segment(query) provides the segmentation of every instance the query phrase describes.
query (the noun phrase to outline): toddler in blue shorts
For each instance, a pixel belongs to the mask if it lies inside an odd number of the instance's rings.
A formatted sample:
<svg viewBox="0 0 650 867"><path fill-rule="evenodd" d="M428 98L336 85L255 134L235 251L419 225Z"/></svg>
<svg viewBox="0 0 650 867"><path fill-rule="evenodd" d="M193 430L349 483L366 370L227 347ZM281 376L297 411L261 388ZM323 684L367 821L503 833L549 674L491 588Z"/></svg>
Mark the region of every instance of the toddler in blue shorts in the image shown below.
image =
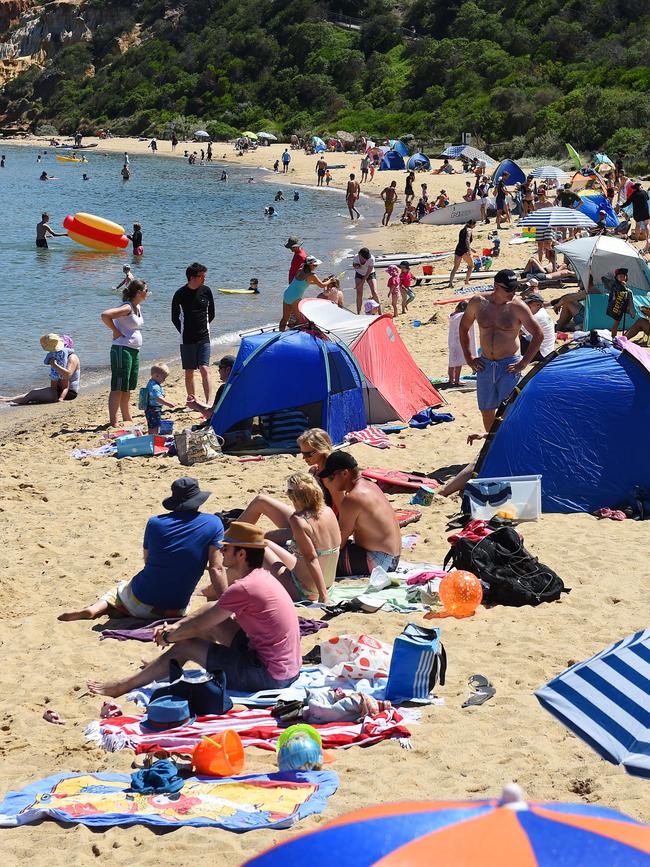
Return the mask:
<svg viewBox="0 0 650 867"><path fill-rule="evenodd" d="M163 384L170 373L167 364L156 364L151 367L150 373L151 377L143 391L146 392L146 405L144 409L148 427L148 434L158 434L162 415L162 406L173 408L174 404L164 399Z"/></svg>

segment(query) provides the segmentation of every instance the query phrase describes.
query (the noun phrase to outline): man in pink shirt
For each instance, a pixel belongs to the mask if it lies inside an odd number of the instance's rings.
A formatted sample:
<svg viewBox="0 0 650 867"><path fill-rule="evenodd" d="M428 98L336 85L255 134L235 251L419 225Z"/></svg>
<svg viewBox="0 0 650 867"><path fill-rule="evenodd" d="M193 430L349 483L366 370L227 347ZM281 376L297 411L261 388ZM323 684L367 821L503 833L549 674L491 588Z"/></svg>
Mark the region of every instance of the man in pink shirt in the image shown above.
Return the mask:
<svg viewBox="0 0 650 867"><path fill-rule="evenodd" d="M290 265L288 277L288 285L292 282L297 273L301 271L307 257L306 251L302 248L300 240L292 235L284 246L293 252L293 257Z"/></svg>
<svg viewBox="0 0 650 867"><path fill-rule="evenodd" d="M211 603L173 624L156 628L154 637L157 644L171 649L131 677L111 682L88 682L88 688L93 693L116 697L152 682L168 676L170 659L176 659L182 664L190 660L198 663L210 672L218 669L225 671L227 686L231 689L244 692L254 692L265 689L285 688L297 678L301 665L300 631L296 611L290 596L277 579L262 567L266 543L262 531L255 526L241 522L232 522L221 543L223 547L223 561L229 585L217 602Z"/></svg>

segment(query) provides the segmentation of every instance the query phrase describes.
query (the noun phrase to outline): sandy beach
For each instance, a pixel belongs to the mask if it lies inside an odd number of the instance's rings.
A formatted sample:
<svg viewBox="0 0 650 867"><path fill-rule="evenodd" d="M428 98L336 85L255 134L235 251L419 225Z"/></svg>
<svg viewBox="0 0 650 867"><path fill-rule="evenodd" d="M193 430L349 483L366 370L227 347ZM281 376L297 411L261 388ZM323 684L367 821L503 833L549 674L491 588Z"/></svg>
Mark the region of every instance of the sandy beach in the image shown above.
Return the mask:
<svg viewBox="0 0 650 867"><path fill-rule="evenodd" d="M354 809L381 801L413 798L448 799L497 796L505 782L518 782L531 800L582 801L611 807L650 822L650 808L643 782L606 762L542 709L532 692L565 668L646 625L647 559L641 523L600 521L589 515L548 515L519 527L531 552L558 572L572 592L557 603L531 608L479 608L473 619L439 621L449 661L447 684L438 691L445 704L423 708L421 724L413 725L412 752L390 740L371 747L336 751L333 767L341 782L324 815L310 817L290 831L235 834L213 829L186 828L161 834L139 825L96 832L82 826L65 828L51 822L0 832L5 865L121 863L187 865L201 863L207 850L222 867L236 865L272 844ZM133 755L129 750L111 754L84 742L84 727L99 716L102 700L85 692L85 679L132 671L159 652L150 645L100 640L97 624L56 622L58 612L90 601L140 568L143 529L149 516L160 513L171 482L186 472L174 458L71 459L73 448L98 446L107 417L105 393L81 395L75 403L15 409L0 416L0 526L3 539L0 634L4 660L0 677L0 712L3 794L57 772L105 771L129 774ZM394 439L406 448L380 451L359 444L350 448L360 465L435 472L447 479L477 454L477 447L465 444L468 434L482 430L474 393L446 392L454 423L399 433ZM286 476L300 467L300 459L284 455L248 464L231 457L191 468L201 485L214 493L206 506L212 511L242 507L260 490L282 498ZM447 308L441 308L436 323L413 329L411 321L432 316L434 292L423 287L397 327L421 369L429 376L447 376ZM387 252L454 249L459 228L393 224L386 230L363 221L355 227L360 245ZM441 564L448 549L446 520L459 510L454 498L423 508L423 518L409 529L420 537L408 559ZM381 612L375 615L341 614L321 636L366 633L391 643L411 617ZM265 147L238 159L230 146L216 143L214 158L270 169L284 146ZM272 178L274 185L315 183L315 157L294 151L289 176ZM497 689L495 697L479 708L460 709L468 694L467 679L476 672L486 675ZM468 175L436 176L422 175L433 195L443 188L459 202ZM507 246L508 230L503 232L499 267L518 267L533 250L533 245ZM148 154L147 142L110 138L93 150L127 151L131 157ZM245 772L269 772L275 769L274 754L249 747ZM331 162L347 166L334 172L334 185L344 186L349 171L358 171L359 155L331 154ZM403 205L403 173L380 172L363 190L374 195L395 178ZM167 399L184 403L182 371L175 366L167 382ZM196 421L195 415L180 409L170 414L179 429ZM63 727L45 723L41 715L51 707L67 722ZM474 247L481 249L493 224L476 229ZM408 494L390 495L395 506L407 506ZM169 142L160 142L158 159L171 155ZM303 639L303 653L311 649L319 637ZM175 158L197 147L180 143ZM23 143L47 147L47 141L34 139ZM385 276L381 276L380 297L386 298Z"/></svg>

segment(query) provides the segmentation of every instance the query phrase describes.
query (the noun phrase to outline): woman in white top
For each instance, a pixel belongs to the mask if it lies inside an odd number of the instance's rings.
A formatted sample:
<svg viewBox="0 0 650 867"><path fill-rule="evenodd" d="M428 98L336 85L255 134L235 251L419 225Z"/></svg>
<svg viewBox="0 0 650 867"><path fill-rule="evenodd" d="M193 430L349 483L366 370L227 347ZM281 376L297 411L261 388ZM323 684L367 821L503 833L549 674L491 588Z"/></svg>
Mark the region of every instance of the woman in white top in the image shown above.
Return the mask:
<svg viewBox="0 0 650 867"><path fill-rule="evenodd" d="M113 337L110 356L111 362L111 389L108 400L110 425L114 427L118 425L118 417L121 413L123 422L131 422L130 403L131 392L137 388L139 367L139 351L142 345L141 329L144 321L141 312L140 305L146 299L149 290L145 282L136 279L131 281L124 291L122 296L124 303L119 307L106 310L101 315L102 322L111 330Z"/></svg>

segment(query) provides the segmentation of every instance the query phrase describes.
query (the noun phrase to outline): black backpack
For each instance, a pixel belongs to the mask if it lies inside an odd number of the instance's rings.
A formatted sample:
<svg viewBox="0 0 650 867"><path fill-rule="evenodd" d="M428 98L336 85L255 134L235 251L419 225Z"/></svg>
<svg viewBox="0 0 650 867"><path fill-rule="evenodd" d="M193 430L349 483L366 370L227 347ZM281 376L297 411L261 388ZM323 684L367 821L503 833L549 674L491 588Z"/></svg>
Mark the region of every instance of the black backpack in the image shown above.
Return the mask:
<svg viewBox="0 0 650 867"><path fill-rule="evenodd" d="M517 532L511 527L503 527L476 542L462 537L455 542L445 558L444 569L450 564L454 568L471 572L481 580L484 590L484 602L511 606L534 605L555 601L564 593L568 593L561 578L547 566L541 563L526 550Z"/></svg>

